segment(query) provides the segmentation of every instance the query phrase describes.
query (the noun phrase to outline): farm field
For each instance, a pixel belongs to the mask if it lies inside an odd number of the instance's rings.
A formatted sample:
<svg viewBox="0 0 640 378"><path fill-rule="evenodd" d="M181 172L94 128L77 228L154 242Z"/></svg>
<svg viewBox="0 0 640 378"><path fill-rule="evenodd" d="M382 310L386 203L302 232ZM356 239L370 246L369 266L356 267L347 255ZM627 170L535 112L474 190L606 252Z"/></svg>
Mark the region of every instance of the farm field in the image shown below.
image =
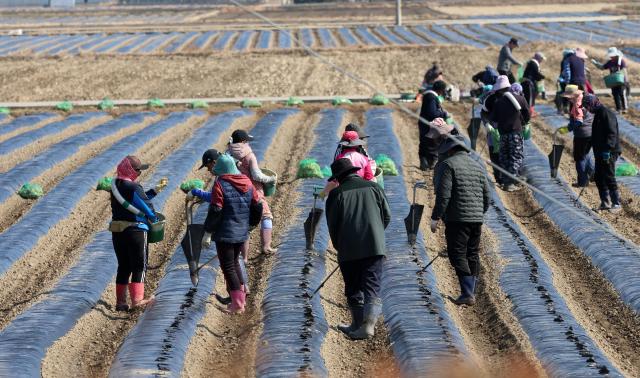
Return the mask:
<svg viewBox="0 0 640 378"><path fill-rule="evenodd" d="M522 44L513 54L524 62L540 50L548 57L542 64L548 99L539 101L531 139L526 141L523 175L532 188L509 193L493 184L484 130L478 138L479 163L489 174L492 201L483 227L480 284L475 307L457 306L451 301L460 293L455 272L446 258L431 259L446 251L443 227L431 233L428 214L434 205L433 172L419 170L417 119L420 103L376 106L362 101L335 107L329 100L335 96L374 95L370 87L346 78L307 53L285 33L260 24L232 7L159 7L124 15L121 7L101 8L92 15L82 12L18 13L0 12L0 25L35 25L26 36L0 36L0 103L116 99L174 99L324 96L330 99L297 106L266 102L259 107L243 107L231 101L196 110L179 104L160 107L126 105L108 110L77 106L68 112L25 104L0 117L0 376L91 377L168 376L460 377L640 377L640 224L640 175L620 178L623 200L620 214L593 212L600 200L594 184L582 192L570 184L576 180L570 136L559 137L565 148L557 179L550 178L547 158L556 130L568 121L552 107L562 50L566 47L585 46L589 57L603 61L609 45L618 45L627 55L631 88L640 86L640 23L632 8L606 4L505 7L502 14L595 17L629 9L619 20L481 23L491 0L425 7L420 1L407 4L409 26L395 26L371 19L385 20L393 3L340 4L329 14L320 6L258 6L252 8L289 25L287 30L327 59L386 93L416 92L426 70L436 61L444 68L444 80L466 91L474 87L470 77L488 64L496 65L499 48L514 35ZM305 247L303 224L313 203L314 186L323 186L327 178L298 179L299 163L313 157L322 168L330 165L346 123L360 124L368 136L367 149L372 158L385 154L396 164L398 175L384 175L384 188L393 218L385 233L387 254L382 281L383 316L372 339L352 342L335 326L350 319L339 270L315 296L310 295L337 266L337 257L323 218L312 250ZM244 315L224 314L215 294L226 296L225 282L216 258L200 272L200 285L193 287L180 241L186 232L185 197L179 186L188 179L202 179L209 188L213 176L199 168L203 151L210 148L225 149L233 130L244 129L256 138L250 143L261 166L278 173L277 193L267 199L274 214L274 254L261 253L258 232L251 233L248 268L250 290ZM98 180L114 174L117 163L131 153L151 165L138 180L148 189L165 176L169 184L152 202L167 218L164 241L150 245L145 287L156 299L145 308L129 312L115 311L116 260L107 223L112 218L108 192L96 190ZM640 104L632 97L629 113L618 115L624 161L640 165ZM415 247L409 247L404 224L413 196L426 207ZM465 138L474 103L463 97L460 102L443 102ZM44 196L28 201L15 194L26 182L41 184ZM590 64L590 78L596 89L604 89L603 73ZM208 207L201 204L194 212L195 222L204 222ZM428 190L413 191L416 181L427 181ZM205 261L217 255L214 245L199 260ZM567 206L559 206L539 193L546 193ZM437 23L471 18L479 22ZM97 29L97 33L82 31L86 24ZM68 31L46 29L64 24ZM601 97L608 107L613 99Z"/></svg>

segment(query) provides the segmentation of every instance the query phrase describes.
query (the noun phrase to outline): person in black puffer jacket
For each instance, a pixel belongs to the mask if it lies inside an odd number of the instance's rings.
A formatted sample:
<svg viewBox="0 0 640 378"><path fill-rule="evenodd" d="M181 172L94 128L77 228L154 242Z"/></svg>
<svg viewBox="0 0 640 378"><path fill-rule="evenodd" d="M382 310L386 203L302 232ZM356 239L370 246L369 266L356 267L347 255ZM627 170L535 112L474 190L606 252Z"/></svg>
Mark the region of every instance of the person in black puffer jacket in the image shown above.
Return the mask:
<svg viewBox="0 0 640 378"><path fill-rule="evenodd" d="M148 258L148 247L147 234L150 228L150 224L158 220L151 200L163 186L159 184L156 188L145 192L140 184L136 182L142 170L148 169L148 165L144 164L135 156L127 156L117 165L117 175L112 187L111 197L112 220L108 228L112 233L112 240L114 249L118 262L116 278L116 311L126 311L130 308L127 303L127 287L131 298L132 307L141 307L147 304L151 299L144 299L144 284ZM124 200L130 205L126 207L118 201L113 192L113 186ZM132 212L134 208L136 213Z"/></svg>
<svg viewBox="0 0 640 378"><path fill-rule="evenodd" d="M443 81L436 81L433 85L432 89L425 92L423 97L421 109L420 113L420 117L426 120L427 122L420 120L418 124L419 130L419 151L420 169L424 171L434 168L438 158L438 152L439 141L435 140L428 135L430 128L429 123L437 118L441 118L445 120L449 118L449 114L442 108L441 104L446 92L446 83Z"/></svg>
<svg viewBox="0 0 640 378"><path fill-rule="evenodd" d="M490 205L489 185L484 171L479 164L470 157L465 146L465 141L463 136L452 136L440 146L440 152L449 155L437 165L434 175L434 182L436 198L431 217L431 231L435 232L440 221L444 221L448 255L451 264L455 269L461 288L461 296L454 302L459 305L471 305L475 303L475 289L480 268L479 250L483 218Z"/></svg>
<svg viewBox="0 0 640 378"><path fill-rule="evenodd" d="M545 56L540 52L536 52L532 59L527 62L521 82L523 89L524 96L530 107L530 112L533 116L534 112L535 102L538 95L537 87L537 83L545 79L545 76L541 73L540 64L545 60Z"/></svg>

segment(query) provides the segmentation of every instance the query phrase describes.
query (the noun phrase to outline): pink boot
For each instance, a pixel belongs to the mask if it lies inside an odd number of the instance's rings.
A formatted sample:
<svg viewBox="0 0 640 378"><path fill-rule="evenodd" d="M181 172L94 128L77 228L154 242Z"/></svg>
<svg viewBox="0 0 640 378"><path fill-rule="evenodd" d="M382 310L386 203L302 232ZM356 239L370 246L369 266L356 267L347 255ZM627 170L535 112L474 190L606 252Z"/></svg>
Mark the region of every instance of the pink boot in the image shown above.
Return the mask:
<svg viewBox="0 0 640 378"><path fill-rule="evenodd" d="M115 310L118 311L128 311L129 307L127 301L127 284L116 284L116 305Z"/></svg>
<svg viewBox="0 0 640 378"><path fill-rule="evenodd" d="M133 283L129 283L129 293L131 297L132 308L140 308L145 306L155 299L152 295L149 299L144 299L144 283L135 283L131 282Z"/></svg>
<svg viewBox="0 0 640 378"><path fill-rule="evenodd" d="M228 305L226 312L230 314L240 314L244 312L244 306L246 298L244 291L240 290L231 290L230 294L232 301L232 303Z"/></svg>

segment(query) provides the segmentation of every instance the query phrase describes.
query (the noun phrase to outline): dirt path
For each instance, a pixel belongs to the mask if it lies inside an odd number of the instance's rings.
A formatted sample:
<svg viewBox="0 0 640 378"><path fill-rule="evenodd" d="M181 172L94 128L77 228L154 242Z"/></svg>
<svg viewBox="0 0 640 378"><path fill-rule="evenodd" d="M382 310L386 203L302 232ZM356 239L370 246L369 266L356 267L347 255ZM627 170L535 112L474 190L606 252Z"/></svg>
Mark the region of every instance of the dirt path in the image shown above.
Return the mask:
<svg viewBox="0 0 640 378"><path fill-rule="evenodd" d="M41 185L45 194L58 184L68 173L73 171L124 137L132 134L142 129L151 123L158 120L160 117L148 117L142 122L131 127L128 127L109 136L89 144L80 148L76 154L52 167L30 181ZM10 225L14 223L34 205L36 201L30 200L25 200L15 194L0 204L0 232L5 231ZM16 154L23 157L22 152L18 151Z"/></svg>
<svg viewBox="0 0 640 378"><path fill-rule="evenodd" d="M212 295L207 304L205 315L198 325L196 333L189 346L183 371L183 375L191 377L207 377L214 371L222 372L231 377L255 376L255 355L262 328L262 315L261 308L262 300L272 266L275 260L275 255L264 255L259 252L260 241L258 232L253 232L250 240L249 281L251 285L251 293L247 298L247 303L244 315L230 316L221 311L221 306ZM295 180L298 162L304 158L313 138L312 130L319 118L314 114L317 109L312 107L305 107L304 111L287 119L278 131L266 154L262 165L267 166L280 174L280 181L276 195L269 201L274 217L274 236L273 245L277 245L280 238L300 210L292 205L299 199L294 189L299 185ZM227 297L223 276L219 270L216 280L216 292Z"/></svg>
<svg viewBox="0 0 640 378"><path fill-rule="evenodd" d="M43 236L34 248L14 264L8 272L0 278L0 284L3 288L0 297L0 303L4 304L0 314L0 328L4 328L16 315L39 299L72 265L82 251L82 247L91 240L95 232L104 228L105 222L109 217L111 210L106 192L92 191L81 200L68 218L63 220L50 229L49 233ZM145 161L155 163L180 144L183 137L188 134L202 122L202 117L195 117L188 122L167 132L160 137L150 142L137 152L138 156Z"/></svg>
<svg viewBox="0 0 640 378"><path fill-rule="evenodd" d="M142 312L122 313L114 311L114 294L115 286L112 282L107 288L93 310L83 316L69 333L55 343L48 351L42 365L43 376L61 376L73 370L75 375L84 377L107 376L113 358L122 342ZM167 224L164 241L152 246L149 259L149 268L146 275L145 290L147 296L153 293L176 246L183 232L184 216L184 194L177 189L168 199L162 213L172 221ZM231 128L245 128L256 117L245 117L235 123ZM210 179L205 172L196 170L198 163L192 171L192 178ZM214 148L222 149L228 140L228 133L224 133ZM173 145L171 149L161 149L163 158L178 145ZM180 131L181 137L175 139L180 142L190 134Z"/></svg>
<svg viewBox="0 0 640 378"><path fill-rule="evenodd" d="M528 338L512 314L504 293L500 290L497 281L500 269L499 261L492 256L483 260L477 304L471 307L460 307L445 299L446 308L462 335L466 345L469 349L473 362L480 368L474 373L483 376L500 376L513 369L516 364L522 373L534 376L546 376L533 352ZM419 170L417 164L417 148L418 132L415 120L407 115L395 115L395 131L404 149L404 170L408 196L413 196L411 188L416 181L423 180L430 184L432 180L432 171L425 173ZM425 237L424 241L431 259L440 251L446 251L443 226L434 235L429 229L429 214L435 198L432 190L417 191L417 202L425 205L425 211L421 223L421 228ZM459 295L460 289L454 272L447 259L438 259L432 266L436 276L438 288L443 295L454 298ZM483 246L492 241L486 232L482 239ZM463 114L456 114L456 119L462 123L464 118ZM453 107L447 106L447 111L453 111Z"/></svg>
<svg viewBox="0 0 640 378"><path fill-rule="evenodd" d="M32 140L31 143L9 153L1 156L0 165L0 172L6 172L20 162L27 160L30 157L35 156L52 145L70 137L89 130L111 119L106 113L104 116L93 118L85 122L70 127L61 132L56 133L36 140Z"/></svg>
<svg viewBox="0 0 640 378"><path fill-rule="evenodd" d="M499 190L498 193L515 221L519 224L525 234L537 248L553 273L555 287L565 300L570 310L592 339L618 369L628 376L638 376L640 364L637 353L640 347L640 318L624 305L610 283L603 276L589 261L588 257L571 243L543 211L531 217L539 207L528 189L508 194ZM545 139L550 142L537 127L533 133L535 142L545 143ZM481 136L478 140L478 146L482 147L486 139ZM562 159L566 164L573 159ZM469 109L466 105L464 112L468 113Z"/></svg>

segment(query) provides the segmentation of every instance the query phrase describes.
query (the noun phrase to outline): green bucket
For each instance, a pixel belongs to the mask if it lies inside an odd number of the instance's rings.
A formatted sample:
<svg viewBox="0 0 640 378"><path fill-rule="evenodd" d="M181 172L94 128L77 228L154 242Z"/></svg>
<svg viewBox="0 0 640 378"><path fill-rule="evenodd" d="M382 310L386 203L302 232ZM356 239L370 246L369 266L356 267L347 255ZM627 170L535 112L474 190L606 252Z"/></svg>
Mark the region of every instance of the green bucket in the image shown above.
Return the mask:
<svg viewBox="0 0 640 378"><path fill-rule="evenodd" d="M277 174L274 172L268 169L264 168L265 169L261 169L262 173L266 175L271 177L275 177L275 181L272 183L263 185L264 190L264 194L267 198L274 195L276 191L277 179Z"/></svg>
<svg viewBox="0 0 640 378"><path fill-rule="evenodd" d="M165 226L166 220L164 215L160 213L156 213L158 220L157 222L151 224L150 230L148 236L148 243L156 243L162 241L164 238Z"/></svg>
<svg viewBox="0 0 640 378"><path fill-rule="evenodd" d="M604 81L607 88L612 88L624 85L625 84L624 77L624 73L623 71L619 71L610 74L604 77Z"/></svg>
<svg viewBox="0 0 640 378"><path fill-rule="evenodd" d="M384 191L384 187L383 170L379 167L377 167L374 176L376 180L376 182Z"/></svg>

